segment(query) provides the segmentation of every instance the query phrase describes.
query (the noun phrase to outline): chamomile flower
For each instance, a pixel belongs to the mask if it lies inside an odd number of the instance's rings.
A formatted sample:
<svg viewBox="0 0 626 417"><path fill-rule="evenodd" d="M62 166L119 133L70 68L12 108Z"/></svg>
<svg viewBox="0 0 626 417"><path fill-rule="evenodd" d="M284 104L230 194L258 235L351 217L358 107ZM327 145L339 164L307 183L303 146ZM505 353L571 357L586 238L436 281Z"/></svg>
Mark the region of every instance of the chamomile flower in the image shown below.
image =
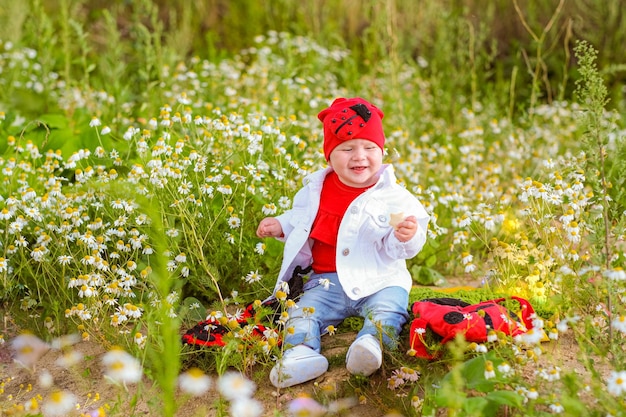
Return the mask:
<svg viewBox="0 0 626 417"><path fill-rule="evenodd" d="M560 380L560 373L561 369L557 366L553 366L553 367L546 369L541 369L535 373L538 375L543 379L547 381L552 382Z"/></svg>
<svg viewBox="0 0 626 417"><path fill-rule="evenodd" d="M230 411L232 416L241 417L259 417L263 415L264 410L261 402L253 398L243 397L235 400L231 400Z"/></svg>
<svg viewBox="0 0 626 417"><path fill-rule="evenodd" d="M488 360L485 364L484 375L485 379L489 379L497 377L496 376L496 375L494 367L493 362Z"/></svg>
<svg viewBox="0 0 626 417"><path fill-rule="evenodd" d="M625 315L621 315L619 316L614 318L611 323L611 326L622 333L626 334L626 317Z"/></svg>
<svg viewBox="0 0 626 417"><path fill-rule="evenodd" d="M135 343L139 348L143 349L145 346L147 338L147 336L142 334L141 332L136 332L134 338Z"/></svg>
<svg viewBox="0 0 626 417"><path fill-rule="evenodd" d="M536 345L540 343L546 337L544 329L535 329L533 328L520 335L515 337L515 340L530 345Z"/></svg>
<svg viewBox="0 0 626 417"><path fill-rule="evenodd" d="M83 358L83 354L80 352L75 350L71 350L66 352L62 355L56 360L56 364L63 368L68 369L76 365L81 362Z"/></svg>
<svg viewBox="0 0 626 417"><path fill-rule="evenodd" d="M25 333L14 337L10 342L10 347L13 351L15 361L26 367L30 368L49 350L50 346L33 334Z"/></svg>
<svg viewBox="0 0 626 417"><path fill-rule="evenodd" d="M607 388L609 393L615 396L622 396L626 391L626 371L612 371L607 381Z"/></svg>
<svg viewBox="0 0 626 417"><path fill-rule="evenodd" d="M222 194L225 195L231 195L233 191L230 185L221 185L217 187L217 191Z"/></svg>
<svg viewBox="0 0 626 417"><path fill-rule="evenodd" d="M488 351L488 349L484 344L480 343L476 343L474 342L469 345L469 349L472 351L479 353L487 353Z"/></svg>
<svg viewBox="0 0 626 417"><path fill-rule="evenodd" d="M539 398L539 392L533 387L529 388L531 389L526 390L525 396L530 400L535 400Z"/></svg>
<svg viewBox="0 0 626 417"><path fill-rule="evenodd" d="M89 124L90 127L96 127L101 126L102 123L98 117L94 116L93 116Z"/></svg>
<svg viewBox="0 0 626 417"><path fill-rule="evenodd" d="M390 390L394 390L397 388L399 388L404 385L404 380L394 372L387 380L387 386Z"/></svg>
<svg viewBox="0 0 626 417"><path fill-rule="evenodd" d="M3 257L0 257L0 273L6 272L9 268L7 259Z"/></svg>
<svg viewBox="0 0 626 417"><path fill-rule="evenodd" d="M610 270L604 272L604 276L614 281L626 281L626 273L623 268L619 267L617 267Z"/></svg>
<svg viewBox="0 0 626 417"><path fill-rule="evenodd" d="M289 319L289 313L285 311L283 311L280 315L278 319L275 321L279 324L284 326L287 322Z"/></svg>
<svg viewBox="0 0 626 417"><path fill-rule="evenodd" d="M38 382L39 386L45 389L50 388L52 387L54 383L54 379L52 375L47 369L42 369L44 370L39 371L37 381L38 379Z"/></svg>
<svg viewBox="0 0 626 417"><path fill-rule="evenodd" d="M76 396L68 391L53 391L46 399L43 403L42 406L43 415L52 417L61 416L67 416L75 407L77 400Z"/></svg>
<svg viewBox="0 0 626 417"><path fill-rule="evenodd" d="M265 253L266 245L266 244L262 242L258 242L255 246L255 247L254 251L260 255L262 255Z"/></svg>
<svg viewBox="0 0 626 417"><path fill-rule="evenodd" d="M273 215L276 214L277 210L277 206L272 203L266 203L262 208L262 213L267 216Z"/></svg>
<svg viewBox="0 0 626 417"><path fill-rule="evenodd" d="M501 362L497 367L498 371L504 376L510 376L513 374L513 370L511 366L510 366L508 362Z"/></svg>
<svg viewBox="0 0 626 417"><path fill-rule="evenodd" d="M283 209L289 209L291 206L291 200L287 197L285 196L281 196L278 201L278 205Z"/></svg>
<svg viewBox="0 0 626 417"><path fill-rule="evenodd" d="M251 398L256 390L256 384L237 371L229 371L220 376L217 382L217 388L221 395L230 401L234 401L238 399Z"/></svg>
<svg viewBox="0 0 626 417"><path fill-rule="evenodd" d="M558 328L551 328L548 333L548 336L550 340L558 340L559 336L559 331L556 329Z"/></svg>
<svg viewBox="0 0 626 417"><path fill-rule="evenodd" d="M328 278L320 278L318 282L325 290L329 290L330 286L335 284L331 282Z"/></svg>
<svg viewBox="0 0 626 417"><path fill-rule="evenodd" d="M262 275L258 273L258 270L254 271L250 271L244 278L245 281L250 284L258 282L262 279Z"/></svg>
<svg viewBox="0 0 626 417"><path fill-rule="evenodd" d="M473 256L468 252L463 252L462 255L462 264L465 265L470 264L473 260Z"/></svg>
<svg viewBox="0 0 626 417"><path fill-rule="evenodd" d="M559 402L556 402L549 405L549 409L550 409L552 413L558 414L562 413L565 409L564 408Z"/></svg>
<svg viewBox="0 0 626 417"><path fill-rule="evenodd" d="M114 348L103 355L102 360L105 369L104 373L107 378L116 383L129 384L136 383L141 379L143 371L139 362L135 357L121 349L117 348Z"/></svg>
<svg viewBox="0 0 626 417"><path fill-rule="evenodd" d="M237 216L233 215L235 216L231 216L228 221L228 224L231 229L235 229L239 228L241 224L241 220Z"/></svg>
<svg viewBox="0 0 626 417"><path fill-rule="evenodd" d="M404 380L408 382L416 382L419 380L420 376L420 372L412 368L406 367L407 366L402 366L402 367L395 371L393 372L395 373Z"/></svg>
<svg viewBox="0 0 626 417"><path fill-rule="evenodd" d="M327 408L309 396L304 394L301 394L296 398L290 401L287 408L290 415L296 416L321 417L327 413Z"/></svg>
<svg viewBox="0 0 626 417"><path fill-rule="evenodd" d="M178 379L179 386L183 392L185 392L194 396L203 396L212 386L213 382L211 378L198 368L194 367L180 375Z"/></svg>

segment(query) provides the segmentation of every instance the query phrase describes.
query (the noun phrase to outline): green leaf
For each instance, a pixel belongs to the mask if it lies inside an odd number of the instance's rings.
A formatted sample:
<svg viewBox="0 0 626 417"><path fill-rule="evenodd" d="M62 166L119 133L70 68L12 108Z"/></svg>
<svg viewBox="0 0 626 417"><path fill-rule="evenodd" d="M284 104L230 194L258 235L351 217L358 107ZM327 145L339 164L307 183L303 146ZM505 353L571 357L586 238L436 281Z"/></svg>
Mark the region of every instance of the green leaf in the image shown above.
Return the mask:
<svg viewBox="0 0 626 417"><path fill-rule="evenodd" d="M520 408L523 404L523 397L519 394L513 391L496 390L488 393L486 397L489 401L494 403L500 406L508 406L516 409Z"/></svg>
<svg viewBox="0 0 626 417"><path fill-rule="evenodd" d="M411 274L415 283L422 285L442 285L445 281L444 276L437 271L431 268L414 265L411 269Z"/></svg>
<svg viewBox="0 0 626 417"><path fill-rule="evenodd" d="M426 267L431 268L436 264L437 260L437 256L434 254L433 254L426 259L425 264Z"/></svg>
<svg viewBox="0 0 626 417"><path fill-rule="evenodd" d="M426 243L426 245L434 249L438 249L441 245L440 241L436 239L428 239Z"/></svg>
<svg viewBox="0 0 626 417"><path fill-rule="evenodd" d="M463 404L463 415L469 417L473 416L480 417L484 417L492 415L490 414L485 414L485 410L489 404L487 399L483 397L470 397L465 400Z"/></svg>
<svg viewBox="0 0 626 417"><path fill-rule="evenodd" d="M38 121L45 124L49 129L64 129L68 128L68 118L61 114L44 114L38 118Z"/></svg>
<svg viewBox="0 0 626 417"><path fill-rule="evenodd" d="M454 410L458 410L462 408L467 396L466 392L463 389L464 387L453 384L451 380L441 384L441 388L437 390L434 396L434 401L437 406L440 407L450 408Z"/></svg>
<svg viewBox="0 0 626 417"><path fill-rule="evenodd" d="M194 322L201 321L206 319L206 312L207 308L195 297L186 297L183 301L180 306L179 315L184 319Z"/></svg>
<svg viewBox="0 0 626 417"><path fill-rule="evenodd" d="M62 129L60 130L52 130L48 136L48 140L43 149L61 150L64 157L67 158L77 151L82 148L80 140L74 136L70 129Z"/></svg>
<svg viewBox="0 0 626 417"><path fill-rule="evenodd" d="M588 416L589 414L588 408L586 404L581 401L580 399L575 396L567 395L562 395L560 399L561 402L566 411L571 415L575 415L581 417Z"/></svg>
<svg viewBox="0 0 626 417"><path fill-rule="evenodd" d="M486 379L484 375L485 371L485 364L487 360L491 360L494 364L495 367L501 360L497 359L492 351L482 356L478 356L463 363L458 366L457 371L460 371L462 377L468 389L473 389L480 392L489 392L493 390L496 382L494 379ZM452 378L452 371L444 377L444 381Z"/></svg>

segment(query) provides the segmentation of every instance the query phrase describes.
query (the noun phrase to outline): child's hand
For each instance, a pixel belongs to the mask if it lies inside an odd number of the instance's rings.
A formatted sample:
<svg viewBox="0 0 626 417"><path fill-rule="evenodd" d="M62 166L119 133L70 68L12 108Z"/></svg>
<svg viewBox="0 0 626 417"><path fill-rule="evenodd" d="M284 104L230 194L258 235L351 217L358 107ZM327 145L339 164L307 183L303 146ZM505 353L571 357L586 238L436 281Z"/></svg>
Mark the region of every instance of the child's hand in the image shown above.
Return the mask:
<svg viewBox="0 0 626 417"><path fill-rule="evenodd" d="M260 222L256 233L259 238L272 237L282 237L283 233L282 227L279 221L275 218L271 217L267 217Z"/></svg>
<svg viewBox="0 0 626 417"><path fill-rule="evenodd" d="M395 228L394 234L397 239L401 242L406 242L410 240L416 234L418 226L417 222L417 218L414 216L408 216L402 221L397 224Z"/></svg>

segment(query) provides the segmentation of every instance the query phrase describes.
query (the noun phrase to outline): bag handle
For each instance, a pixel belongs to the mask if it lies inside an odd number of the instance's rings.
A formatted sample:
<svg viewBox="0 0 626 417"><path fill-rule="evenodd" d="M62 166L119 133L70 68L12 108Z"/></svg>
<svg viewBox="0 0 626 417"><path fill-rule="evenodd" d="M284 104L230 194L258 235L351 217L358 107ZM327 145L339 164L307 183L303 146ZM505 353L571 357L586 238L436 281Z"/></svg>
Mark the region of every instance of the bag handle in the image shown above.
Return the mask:
<svg viewBox="0 0 626 417"><path fill-rule="evenodd" d="M536 314L534 309L528 300L521 297L515 296L508 297L504 297L484 302L486 303L491 302L500 303L507 300L509 298L515 300L520 304L521 310L521 318L523 322L527 329L533 328L533 319Z"/></svg>

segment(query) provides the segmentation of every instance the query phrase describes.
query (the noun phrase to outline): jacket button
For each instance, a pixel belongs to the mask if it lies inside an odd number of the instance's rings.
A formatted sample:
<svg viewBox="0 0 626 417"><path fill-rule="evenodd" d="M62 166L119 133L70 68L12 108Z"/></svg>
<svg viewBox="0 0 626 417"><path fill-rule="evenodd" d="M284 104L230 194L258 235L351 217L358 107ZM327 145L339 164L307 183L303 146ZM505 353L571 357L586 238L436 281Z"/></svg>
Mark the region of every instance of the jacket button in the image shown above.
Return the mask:
<svg viewBox="0 0 626 417"><path fill-rule="evenodd" d="M361 293L361 289L357 287L356 287L352 289L352 293L355 295L359 295Z"/></svg>
<svg viewBox="0 0 626 417"><path fill-rule="evenodd" d="M384 215L379 215L378 217L379 221L384 223L387 222L387 217Z"/></svg>
<svg viewBox="0 0 626 417"><path fill-rule="evenodd" d="M347 248L345 248L344 250L343 248L342 255L344 256L348 256L350 252L351 251Z"/></svg>
<svg viewBox="0 0 626 417"><path fill-rule="evenodd" d="M358 207L354 206L353 206L350 211L351 211L352 214L357 214L359 210L358 211Z"/></svg>

